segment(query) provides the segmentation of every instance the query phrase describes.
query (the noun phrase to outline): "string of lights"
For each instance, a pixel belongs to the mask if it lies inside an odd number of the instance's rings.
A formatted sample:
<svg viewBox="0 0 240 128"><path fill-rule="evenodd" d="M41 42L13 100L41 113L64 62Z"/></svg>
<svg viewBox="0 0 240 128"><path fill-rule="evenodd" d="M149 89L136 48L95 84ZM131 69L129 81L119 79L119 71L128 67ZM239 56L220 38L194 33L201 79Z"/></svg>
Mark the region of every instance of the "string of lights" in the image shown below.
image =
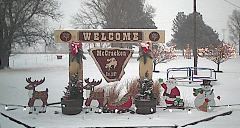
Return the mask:
<svg viewBox="0 0 240 128"><path fill-rule="evenodd" d="M4 106L4 108L6 111L10 111L15 110L21 108L23 108L23 111L26 111L28 107L29 106L24 105L12 104L6 104L0 103L1 106ZM168 110L169 112L173 112L174 109L187 110L188 112L186 113L190 114L193 112L190 110L197 109L196 107L186 106L188 107L175 107L177 108L171 107L173 108L169 107L162 106L158 106L155 108L160 108L164 110ZM229 108L233 106L240 106L240 104L223 104L225 105L221 105L209 106L209 109L217 107L225 107ZM48 105L48 107L57 108L61 108L61 106L58 106ZM61 104L58 102L54 103L50 103L53 104Z"/></svg>
<svg viewBox="0 0 240 128"><path fill-rule="evenodd" d="M13 110L20 109L18 108L23 108L23 111L27 110L28 106L27 105L13 104L8 104L0 103L1 106L4 106L4 109L8 111ZM48 107L61 108L61 106L54 106L52 105L59 104L61 103L59 102L55 102L57 103L51 103L47 105Z"/></svg>

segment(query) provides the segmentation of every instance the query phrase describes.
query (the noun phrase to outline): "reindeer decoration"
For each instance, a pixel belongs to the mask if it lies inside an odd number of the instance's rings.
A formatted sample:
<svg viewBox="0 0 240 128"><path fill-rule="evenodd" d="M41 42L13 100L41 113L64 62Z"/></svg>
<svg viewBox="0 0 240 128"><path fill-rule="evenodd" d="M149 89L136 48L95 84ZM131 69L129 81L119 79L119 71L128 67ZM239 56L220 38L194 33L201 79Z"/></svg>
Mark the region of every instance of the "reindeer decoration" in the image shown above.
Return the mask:
<svg viewBox="0 0 240 128"><path fill-rule="evenodd" d="M95 92L94 87L98 85L102 82L102 79L97 81L96 82L93 78L92 82L89 82L89 78L84 80L86 81L84 82L88 83L82 88L85 89L88 91L90 91L89 97L86 99L85 105L88 107L90 106L92 100L97 100L99 104L98 108L99 107L103 107L104 99L104 92L103 88L101 91L96 91Z"/></svg>
<svg viewBox="0 0 240 128"><path fill-rule="evenodd" d="M44 113L46 112L46 108L48 96L48 89L47 87L45 91L36 91L35 89L38 85L42 84L45 80L45 77L39 81L37 80L31 81L31 76L30 78L26 78L26 80L29 84L24 88L30 91L28 92L29 98L28 105L30 108L29 114L32 114L34 108L35 111L36 109L34 105L36 100L40 100L42 102L41 111L40 109L39 113Z"/></svg>

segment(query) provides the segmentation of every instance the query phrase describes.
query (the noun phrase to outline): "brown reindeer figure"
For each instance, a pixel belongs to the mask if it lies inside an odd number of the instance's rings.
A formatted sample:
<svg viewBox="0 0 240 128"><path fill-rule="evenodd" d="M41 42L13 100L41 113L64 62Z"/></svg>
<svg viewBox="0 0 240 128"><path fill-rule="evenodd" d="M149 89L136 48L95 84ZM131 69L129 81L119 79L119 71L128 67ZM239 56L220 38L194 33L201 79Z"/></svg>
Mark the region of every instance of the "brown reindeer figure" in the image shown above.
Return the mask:
<svg viewBox="0 0 240 128"><path fill-rule="evenodd" d="M89 82L89 78L87 79L85 79L85 82L88 84L84 86L83 89L87 89L85 90L90 91L89 97L86 99L85 105L88 107L90 106L92 100L97 100L99 104L98 108L99 107L103 107L104 99L104 91L102 88L101 91L96 91L95 92L94 87L98 85L102 82L102 79L97 81L94 80L94 78L92 82Z"/></svg>
<svg viewBox="0 0 240 128"><path fill-rule="evenodd" d="M47 87L45 91L36 91L35 89L38 85L42 84L45 80L45 77L42 79L38 81L38 80L31 81L31 76L30 78L26 78L26 80L29 84L24 88L30 91L28 92L29 98L28 105L30 108L29 114L32 114L34 108L34 110L36 109L34 105L35 101L40 101L42 102L42 106L40 107L43 109L38 112L40 113L44 113L46 112L46 108L48 96L48 89Z"/></svg>

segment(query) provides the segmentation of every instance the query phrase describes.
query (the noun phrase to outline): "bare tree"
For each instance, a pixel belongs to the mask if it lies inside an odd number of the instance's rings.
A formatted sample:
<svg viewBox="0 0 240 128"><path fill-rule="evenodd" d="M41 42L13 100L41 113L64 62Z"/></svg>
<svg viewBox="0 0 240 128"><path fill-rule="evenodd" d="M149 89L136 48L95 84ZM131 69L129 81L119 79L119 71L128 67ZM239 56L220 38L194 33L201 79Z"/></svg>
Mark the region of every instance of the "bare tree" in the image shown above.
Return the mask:
<svg viewBox="0 0 240 128"><path fill-rule="evenodd" d="M170 46L160 45L156 44L158 45L153 45L153 51L152 49L153 57L153 72L158 72L160 71L156 71L156 65L160 63L166 63L170 61L175 59L177 57L175 53L175 46Z"/></svg>
<svg viewBox="0 0 240 128"><path fill-rule="evenodd" d="M155 10L152 6L148 5L145 4L145 0L93 0L91 1L87 1L83 2L82 6L77 14L73 16L73 20L72 23L75 28L93 28L114 29L129 29L156 28L155 24L152 19L153 19ZM121 45L117 47L121 47L123 45L119 44Z"/></svg>
<svg viewBox="0 0 240 128"><path fill-rule="evenodd" d="M229 59L234 57L236 53L235 48L230 45L226 43L223 43L219 45L220 46L214 47L212 44L211 46L200 49L198 49L198 56L203 57L207 59L212 61L217 64L217 71L215 72L223 72L221 71L220 70L220 64L228 60Z"/></svg>
<svg viewBox="0 0 240 128"><path fill-rule="evenodd" d="M155 10L152 6L148 5L145 5L145 0L93 0L91 1L86 1L82 3L83 5L79 10L79 12L75 15L73 17L72 23L75 28L95 28L99 27L104 28L111 28L115 29L118 28L122 29L127 28L156 28L155 24L152 19L154 16Z"/></svg>
<svg viewBox="0 0 240 128"><path fill-rule="evenodd" d="M103 12L102 7L104 5L103 1L98 1L94 0L96 1L83 1L82 4L81 8L79 9L78 13L71 17L73 18L71 22L73 26L73 27L77 29L77 28L90 29L90 28L95 29L99 27L99 26L103 26L102 22L104 21L103 16L102 18L103 14L100 12Z"/></svg>
<svg viewBox="0 0 240 128"><path fill-rule="evenodd" d="M48 41L52 37L50 33L43 29L42 24L43 26L43 22L42 22L44 18L49 17L53 19L57 19L60 15L58 12L59 3L54 0L0 0L0 69L4 68L5 67L9 67L9 57L11 53L11 48L14 43L28 44L29 45L40 40Z"/></svg>
<svg viewBox="0 0 240 128"><path fill-rule="evenodd" d="M232 13L232 14L229 18L228 24L230 35L229 37L232 42L233 40L233 42L236 46L238 43L239 47L239 50L238 48L239 52L239 56L240 54L240 11L238 10L234 10Z"/></svg>

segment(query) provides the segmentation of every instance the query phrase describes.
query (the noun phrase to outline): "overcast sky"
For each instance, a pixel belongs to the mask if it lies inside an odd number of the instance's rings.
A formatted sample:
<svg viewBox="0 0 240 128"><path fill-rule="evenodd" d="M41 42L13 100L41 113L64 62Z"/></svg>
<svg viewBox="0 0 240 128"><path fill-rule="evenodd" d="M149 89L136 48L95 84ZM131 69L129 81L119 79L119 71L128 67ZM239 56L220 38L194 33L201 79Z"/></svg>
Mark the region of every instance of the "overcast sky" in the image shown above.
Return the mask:
<svg viewBox="0 0 240 128"><path fill-rule="evenodd" d="M231 12L235 9L239 9L240 11L240 0L197 0L197 11L201 13L206 24L210 26L219 33L219 38L228 41L228 29L227 25L228 17L233 13ZM172 22L173 20L176 16L178 12L183 12L186 14L193 12L193 0L146 0L147 3L153 6L156 10L156 14L154 20L158 29L160 29L165 30L166 36L166 42L168 42L172 38L171 36L172 32L171 27L172 29ZM71 23L70 25L71 16L75 14L81 6L81 1L83 0L59 0L61 3L61 10L63 14L63 18L55 25L59 28L61 24L61 29L71 29ZM228 1L238 6L238 7L235 6L225 1Z"/></svg>

